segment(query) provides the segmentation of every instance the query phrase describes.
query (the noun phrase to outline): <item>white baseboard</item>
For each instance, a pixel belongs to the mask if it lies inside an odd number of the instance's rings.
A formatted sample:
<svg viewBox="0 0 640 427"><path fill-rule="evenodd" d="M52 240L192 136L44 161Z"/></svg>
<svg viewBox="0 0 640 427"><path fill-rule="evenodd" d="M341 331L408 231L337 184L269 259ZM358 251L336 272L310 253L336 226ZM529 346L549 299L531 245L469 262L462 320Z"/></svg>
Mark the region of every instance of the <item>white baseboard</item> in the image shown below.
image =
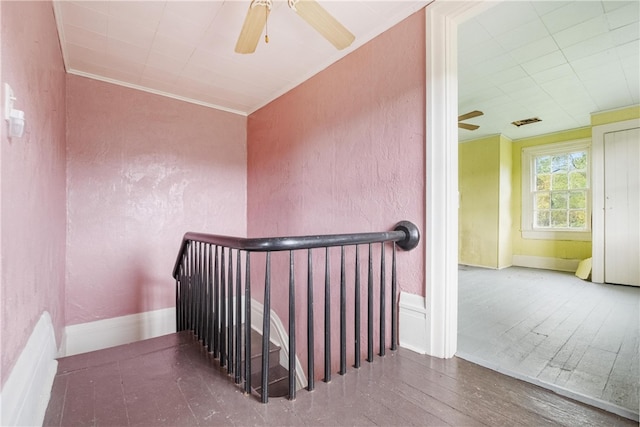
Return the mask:
<svg viewBox="0 0 640 427"><path fill-rule="evenodd" d="M561 258L545 257L521 255L513 255L512 262L514 266L518 266L525 267L543 269L560 271L575 272L577 269L578 265L581 260L575 259L565 259Z"/></svg>
<svg viewBox="0 0 640 427"><path fill-rule="evenodd" d="M270 341L281 348L279 364L288 369L289 352L288 341L288 333L282 322L275 312L271 310L270 318L271 326ZM252 329L262 334L264 308L263 304L251 298L251 325ZM306 388L307 384L307 378L305 373L297 356L296 357L296 389Z"/></svg>
<svg viewBox="0 0 640 427"><path fill-rule="evenodd" d="M49 313L45 311L41 316L4 385L0 394L0 424L4 426L27 426L42 425L50 396L51 390L57 369L55 333Z"/></svg>
<svg viewBox="0 0 640 427"><path fill-rule="evenodd" d="M64 341L60 356L68 356L125 344L176 332L176 312L174 307L152 311L68 326L65 328Z"/></svg>
<svg viewBox="0 0 640 427"><path fill-rule="evenodd" d="M404 292L401 291L399 305L399 345L420 354L428 354L429 333L427 327L429 318L429 314L426 305L426 301L424 297Z"/></svg>

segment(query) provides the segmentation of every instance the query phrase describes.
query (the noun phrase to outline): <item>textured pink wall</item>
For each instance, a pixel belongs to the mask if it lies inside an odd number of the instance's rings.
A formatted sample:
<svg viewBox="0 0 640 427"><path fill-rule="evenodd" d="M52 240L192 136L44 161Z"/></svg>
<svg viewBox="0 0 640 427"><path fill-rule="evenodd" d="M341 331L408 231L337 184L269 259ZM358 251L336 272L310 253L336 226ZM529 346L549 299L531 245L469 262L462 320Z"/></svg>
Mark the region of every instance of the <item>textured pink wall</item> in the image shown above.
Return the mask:
<svg viewBox="0 0 640 427"><path fill-rule="evenodd" d="M420 11L249 117L248 129L248 231L250 236L315 234L390 230L398 220L410 220L424 230L424 206L425 44L424 15ZM424 296L424 243L409 253L398 252L399 271L398 284L403 290ZM272 294L273 307L283 319L287 319L287 299L286 278L278 278ZM306 326L302 310L298 320L298 341L303 339ZM316 280L316 301L321 302L321 277ZM301 307L306 294L300 286L296 299ZM339 271L339 257L332 260L333 272ZM334 339L337 334L338 314L334 311ZM317 323L322 323L322 313L317 313ZM307 270L303 262L298 270ZM336 308L338 295L333 293ZM286 266L285 260L276 262ZM314 270L322 270L319 263ZM346 270L353 276L353 268Z"/></svg>
<svg viewBox="0 0 640 427"><path fill-rule="evenodd" d="M85 78L69 75L67 82L68 129L67 152L68 227L67 246L67 325L174 306L175 292L171 273L182 236L186 231L194 231L244 236L246 232L246 117L232 114Z"/></svg>
<svg viewBox="0 0 640 427"><path fill-rule="evenodd" d="M50 312L59 344L64 323L65 214L65 76L51 2L2 2L1 21L2 83L7 82L11 85L18 99L14 107L25 111L26 122L25 135L21 138L8 138L4 118L1 124L1 243L2 260L1 265L1 380L3 385L43 311Z"/></svg>

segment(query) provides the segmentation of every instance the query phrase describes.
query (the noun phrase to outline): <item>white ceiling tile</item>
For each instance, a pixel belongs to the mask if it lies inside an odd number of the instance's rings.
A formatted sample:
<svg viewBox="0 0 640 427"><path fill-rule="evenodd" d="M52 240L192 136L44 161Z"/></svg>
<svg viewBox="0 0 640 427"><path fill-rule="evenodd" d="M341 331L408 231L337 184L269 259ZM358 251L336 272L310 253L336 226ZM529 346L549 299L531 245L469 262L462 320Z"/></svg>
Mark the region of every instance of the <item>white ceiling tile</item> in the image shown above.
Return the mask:
<svg viewBox="0 0 640 427"><path fill-rule="evenodd" d="M467 66L484 62L488 60L504 53L504 49L499 45L495 39L489 39L487 41L477 44L474 49L466 49L458 51L458 61L461 66Z"/></svg>
<svg viewBox="0 0 640 427"><path fill-rule="evenodd" d="M175 83L177 82L179 75L177 74L171 73L165 70L146 66L143 71L141 75L140 82L143 86L145 81L154 81L154 88L160 90L161 84L163 88L162 90L167 90L171 87L175 91Z"/></svg>
<svg viewBox="0 0 640 427"><path fill-rule="evenodd" d="M72 62L77 59L78 62L86 62L102 66L105 62L105 51L101 51L89 49L83 46L76 45L72 43L66 43L66 47L65 49L70 60Z"/></svg>
<svg viewBox="0 0 640 427"><path fill-rule="evenodd" d="M154 30L156 29L164 10L166 2L162 1L121 1L113 0L109 2L109 15L118 19L127 21L136 26Z"/></svg>
<svg viewBox="0 0 640 427"><path fill-rule="evenodd" d="M158 52L175 60L186 62L191 56L195 49L194 45L187 44L168 36L161 34L156 34L151 49L153 51Z"/></svg>
<svg viewBox="0 0 640 427"><path fill-rule="evenodd" d="M640 22L636 21L636 22L630 24L623 27L616 28L616 29L611 31L610 34L613 42L615 46L621 45L636 40L640 39Z"/></svg>
<svg viewBox="0 0 640 427"><path fill-rule="evenodd" d="M107 23L108 19L106 14L101 13L95 10L84 7L77 3L67 2L60 2L59 5L65 25L71 25L91 31L91 32L106 35L107 33Z"/></svg>
<svg viewBox="0 0 640 427"><path fill-rule="evenodd" d="M164 11L164 13L180 17L197 23L203 20L210 21L214 18L222 6L224 2L220 1L167 1ZM244 2L248 5L250 2Z"/></svg>
<svg viewBox="0 0 640 427"><path fill-rule="evenodd" d="M93 10L104 14L108 14L109 5L109 1L105 1L99 0L95 1L91 0L84 0L80 1L72 1L69 3L74 3L79 6Z"/></svg>
<svg viewBox="0 0 640 427"><path fill-rule="evenodd" d="M115 58L119 58L124 60L138 63L142 65L146 62L149 51L148 47L142 47L114 39L109 39L107 45L107 53Z"/></svg>
<svg viewBox="0 0 640 427"><path fill-rule="evenodd" d="M509 54L517 61L521 63L526 62L557 51L559 49L553 38L550 35L514 50L510 51Z"/></svg>
<svg viewBox="0 0 640 427"><path fill-rule="evenodd" d="M617 60L613 62L603 63L595 67L582 69L576 71L576 74L580 80L584 82L587 81L600 80L601 84L606 81L615 81L620 78L624 79L624 71L621 65ZM602 85L608 87L610 91L612 89L607 85Z"/></svg>
<svg viewBox="0 0 640 427"><path fill-rule="evenodd" d="M165 12L162 17L157 27L157 34L173 39L187 45L191 45L199 43L208 27L210 22L206 20L203 20L197 23L186 19L179 16L170 14Z"/></svg>
<svg viewBox="0 0 640 427"><path fill-rule="evenodd" d="M609 29L605 17L601 15L584 22L555 33L553 37L560 48L565 48L584 41L593 37L607 33Z"/></svg>
<svg viewBox="0 0 640 427"><path fill-rule="evenodd" d="M533 75L542 71L559 66L563 65L567 62L565 57L560 51L556 51L549 54L540 57L522 64L523 69L530 75Z"/></svg>
<svg viewBox="0 0 640 427"><path fill-rule="evenodd" d="M508 31L496 37L497 42L506 50L509 51L529 45L534 42L550 35L541 20L537 18L525 24Z"/></svg>
<svg viewBox="0 0 640 427"><path fill-rule="evenodd" d="M640 14L640 2L636 1L631 1L626 5L608 13L605 15L609 25L609 28L612 29L622 27L634 22L638 22Z"/></svg>
<svg viewBox="0 0 640 427"><path fill-rule="evenodd" d="M538 15L535 10L529 2L505 2L498 8L491 9L488 13L484 13L477 17L478 22L494 37L538 19Z"/></svg>
<svg viewBox="0 0 640 427"><path fill-rule="evenodd" d="M605 51L609 50L615 46L609 33L607 33L589 39L562 49L562 51L566 58L570 61L590 56Z"/></svg>
<svg viewBox="0 0 640 427"><path fill-rule="evenodd" d="M473 49L477 45L488 41L494 39L481 24L475 19L469 21L458 27L458 37L459 51L468 51Z"/></svg>
<svg viewBox="0 0 640 427"><path fill-rule="evenodd" d="M105 54L105 60L107 63L106 67L115 70L124 72L122 73L130 74L136 78L132 77L127 81L138 80L144 69L145 65L139 62L130 60L123 55Z"/></svg>
<svg viewBox="0 0 640 427"><path fill-rule="evenodd" d="M551 12L541 16L541 18L549 30L552 34L586 21L599 15L603 12L601 2L591 1L575 1Z"/></svg>
<svg viewBox="0 0 640 427"><path fill-rule="evenodd" d="M144 73L140 79L138 84L144 87L148 88L165 93L170 94L176 94L176 88L175 84L168 82L164 80L156 80L152 78L146 77Z"/></svg>
<svg viewBox="0 0 640 427"><path fill-rule="evenodd" d="M629 1L606 0L605 0L602 2L604 10L607 13L628 5Z"/></svg>
<svg viewBox="0 0 640 427"><path fill-rule="evenodd" d="M634 40L634 41L618 46L615 50L620 58L633 57L637 57L640 53L640 40Z"/></svg>
<svg viewBox="0 0 640 427"><path fill-rule="evenodd" d="M614 61L618 61L618 56L615 49L610 49L605 51L599 52L593 55L578 59L571 62L572 68L578 72L587 69L597 67L605 63Z"/></svg>
<svg viewBox="0 0 640 427"><path fill-rule="evenodd" d="M528 75L520 65L515 66L498 71L494 73L488 77L491 83L495 85L502 83L506 83L526 77Z"/></svg>
<svg viewBox="0 0 640 427"><path fill-rule="evenodd" d="M134 25L127 21L113 17L110 17L108 23L108 31L107 33L109 37L115 39L139 46L145 47L149 47L153 41L155 34L155 30L140 26Z"/></svg>
<svg viewBox="0 0 640 427"><path fill-rule="evenodd" d="M532 5L540 17L541 16L550 13L567 5L571 3L571 1L532 1Z"/></svg>
<svg viewBox="0 0 640 427"><path fill-rule="evenodd" d="M504 83L498 85L498 88L504 92L510 95L514 92L528 88L537 88L536 82L530 77L529 76L513 81Z"/></svg>
<svg viewBox="0 0 640 427"><path fill-rule="evenodd" d="M532 78L539 84L559 79L568 78L572 77L574 75L574 71L572 67L567 63L555 67L546 69L532 75Z"/></svg>
<svg viewBox="0 0 640 427"><path fill-rule="evenodd" d="M151 50L148 56L146 62L147 67L152 67L158 69L162 69L169 73L178 75L186 65L184 61L174 59L160 52Z"/></svg>
<svg viewBox="0 0 640 427"><path fill-rule="evenodd" d="M69 24L64 26L64 33L65 41L80 46L82 46L95 51L106 51L107 41L107 37L103 34L95 33L91 31L78 27Z"/></svg>
<svg viewBox="0 0 640 427"><path fill-rule="evenodd" d="M81 71L84 73L92 74L98 76L103 75L105 68L102 66L85 60L76 55L72 56L74 57L70 57L67 67L69 71Z"/></svg>

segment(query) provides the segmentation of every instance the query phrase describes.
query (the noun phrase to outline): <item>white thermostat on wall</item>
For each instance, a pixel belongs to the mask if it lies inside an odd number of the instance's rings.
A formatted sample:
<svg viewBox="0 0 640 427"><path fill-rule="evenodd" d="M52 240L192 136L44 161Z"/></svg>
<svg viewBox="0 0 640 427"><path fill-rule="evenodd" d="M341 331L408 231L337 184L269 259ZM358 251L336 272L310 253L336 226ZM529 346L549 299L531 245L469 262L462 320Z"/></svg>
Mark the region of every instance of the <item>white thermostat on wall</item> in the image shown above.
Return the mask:
<svg viewBox="0 0 640 427"><path fill-rule="evenodd" d="M15 137L22 137L24 133L25 120L24 117L24 111L18 110L14 108L14 103L16 100L12 89L6 82L4 85L4 96L5 100L4 105L4 115L5 119L8 123L8 136L12 138Z"/></svg>

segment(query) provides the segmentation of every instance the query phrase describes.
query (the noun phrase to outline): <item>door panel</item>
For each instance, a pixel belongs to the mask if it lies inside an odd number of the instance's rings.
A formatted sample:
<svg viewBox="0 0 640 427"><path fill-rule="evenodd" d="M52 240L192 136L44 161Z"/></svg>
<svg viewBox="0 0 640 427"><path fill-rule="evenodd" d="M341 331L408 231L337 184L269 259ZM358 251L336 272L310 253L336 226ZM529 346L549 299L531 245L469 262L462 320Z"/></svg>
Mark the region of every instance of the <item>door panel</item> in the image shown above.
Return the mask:
<svg viewBox="0 0 640 427"><path fill-rule="evenodd" d="M604 282L640 286L640 128L636 128L622 131L607 133L604 138L604 242Z"/></svg>

